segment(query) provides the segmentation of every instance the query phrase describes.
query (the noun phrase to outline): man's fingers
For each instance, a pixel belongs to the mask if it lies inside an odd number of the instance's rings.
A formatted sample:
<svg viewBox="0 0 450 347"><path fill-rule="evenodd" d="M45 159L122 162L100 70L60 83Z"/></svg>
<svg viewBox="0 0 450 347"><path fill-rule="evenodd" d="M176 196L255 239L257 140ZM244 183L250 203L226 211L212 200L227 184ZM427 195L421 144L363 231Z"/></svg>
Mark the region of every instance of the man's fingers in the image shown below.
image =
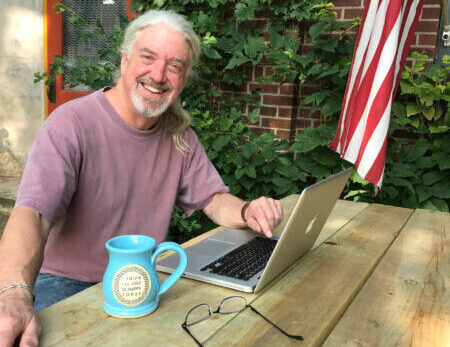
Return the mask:
<svg viewBox="0 0 450 347"><path fill-rule="evenodd" d="M0 347L8 347L13 346L13 344L17 337L20 333L20 329L12 316L10 320L8 317L3 317L3 318L0 322Z"/></svg>
<svg viewBox="0 0 450 347"><path fill-rule="evenodd" d="M252 219L260 226L260 230L254 229L256 231L262 232L268 237L272 237L272 223L273 222L269 221L274 219L273 213L269 203L266 198L262 198L252 201L249 207L249 220Z"/></svg>
<svg viewBox="0 0 450 347"><path fill-rule="evenodd" d="M39 343L40 327L40 325L36 315L35 314L28 324L23 333L21 338L19 347L37 347Z"/></svg>
<svg viewBox="0 0 450 347"><path fill-rule="evenodd" d="M33 305L30 293L23 290L11 290L10 292L2 294L0 297L0 347L12 347L16 340L21 340L20 346L38 346L39 326L36 314L33 309Z"/></svg>
<svg viewBox="0 0 450 347"><path fill-rule="evenodd" d="M268 237L272 237L272 231L281 221L283 217L282 207L280 201L271 198L261 197L261 198L251 201L249 206L247 210L247 218L248 226L254 230L258 232L262 232Z"/></svg>
<svg viewBox="0 0 450 347"><path fill-rule="evenodd" d="M280 201L279 200L275 200L271 198L267 198L268 202L273 214L273 220L271 220L272 224L272 229L276 227L281 221L283 217L283 215Z"/></svg>

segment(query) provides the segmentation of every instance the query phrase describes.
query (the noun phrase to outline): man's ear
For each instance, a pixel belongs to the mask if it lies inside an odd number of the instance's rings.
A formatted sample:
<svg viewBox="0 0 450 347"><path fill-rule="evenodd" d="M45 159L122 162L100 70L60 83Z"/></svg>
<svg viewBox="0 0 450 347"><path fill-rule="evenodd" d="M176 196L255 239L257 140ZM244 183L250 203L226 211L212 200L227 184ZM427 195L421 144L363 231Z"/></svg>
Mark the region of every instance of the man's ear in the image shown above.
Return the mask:
<svg viewBox="0 0 450 347"><path fill-rule="evenodd" d="M128 58L126 54L124 53L122 54L120 70L121 70L121 75L123 75L126 68L128 62Z"/></svg>

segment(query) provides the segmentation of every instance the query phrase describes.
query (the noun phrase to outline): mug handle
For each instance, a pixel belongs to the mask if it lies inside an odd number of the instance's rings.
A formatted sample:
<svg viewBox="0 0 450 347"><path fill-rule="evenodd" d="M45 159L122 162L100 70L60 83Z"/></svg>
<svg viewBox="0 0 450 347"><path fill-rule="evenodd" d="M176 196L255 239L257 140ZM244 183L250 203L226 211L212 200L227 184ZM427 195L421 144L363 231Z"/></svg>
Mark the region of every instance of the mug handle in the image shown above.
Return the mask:
<svg viewBox="0 0 450 347"><path fill-rule="evenodd" d="M154 266L156 259L159 254L168 250L173 250L177 252L180 258L179 264L175 270L165 281L160 284L159 289L158 295L165 293L181 276L184 272L186 268L187 264L187 257L185 252L183 248L178 244L174 242L164 242L158 245L153 254L151 258L151 261Z"/></svg>

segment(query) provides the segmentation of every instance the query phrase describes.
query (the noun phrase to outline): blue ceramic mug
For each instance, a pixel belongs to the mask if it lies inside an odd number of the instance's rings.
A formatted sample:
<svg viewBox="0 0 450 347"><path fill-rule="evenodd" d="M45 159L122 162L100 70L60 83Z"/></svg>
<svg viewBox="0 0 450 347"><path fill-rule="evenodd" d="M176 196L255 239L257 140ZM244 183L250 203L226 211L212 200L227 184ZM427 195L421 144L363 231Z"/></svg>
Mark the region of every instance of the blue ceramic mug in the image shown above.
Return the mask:
<svg viewBox="0 0 450 347"><path fill-rule="evenodd" d="M104 299L103 308L109 315L122 318L133 318L149 314L157 308L159 301L160 295L167 291L181 276L185 270L187 265L186 253L181 246L173 242L164 242L157 246L153 238L141 235L124 235L113 238L106 242L106 247L109 253L109 262L103 278L103 289ZM155 266L155 262L158 255L166 250L173 250L179 254L180 262L176 270L160 285Z"/></svg>

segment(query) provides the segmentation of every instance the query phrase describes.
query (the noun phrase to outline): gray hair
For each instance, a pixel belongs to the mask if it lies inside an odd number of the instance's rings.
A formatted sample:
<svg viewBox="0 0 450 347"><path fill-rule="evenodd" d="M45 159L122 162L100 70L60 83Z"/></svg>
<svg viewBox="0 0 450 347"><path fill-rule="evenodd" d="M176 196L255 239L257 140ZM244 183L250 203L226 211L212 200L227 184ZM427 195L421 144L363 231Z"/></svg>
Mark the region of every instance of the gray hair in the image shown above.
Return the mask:
<svg viewBox="0 0 450 347"><path fill-rule="evenodd" d="M149 10L129 23L125 31L123 41L120 49L121 53L129 56L141 30L151 25L156 25L162 23L166 24L174 30L182 34L190 45L190 60L187 69L187 76L191 74L193 66L197 63L201 52L200 40L190 24L183 16L172 11L160 10ZM170 134L178 151L184 155L190 149L185 139L185 133L191 122L191 115L183 108L179 99L176 99L164 114L161 120L164 132Z"/></svg>
<svg viewBox="0 0 450 347"><path fill-rule="evenodd" d="M183 16L172 11L162 10L150 10L139 16L129 23L125 31L123 41L120 50L122 54L130 55L133 46L138 37L139 32L148 26L162 23L166 24L176 31L182 34L190 45L190 62L188 71L190 72L191 68L197 63L200 55L201 49L199 38L193 29L191 23L186 20Z"/></svg>

